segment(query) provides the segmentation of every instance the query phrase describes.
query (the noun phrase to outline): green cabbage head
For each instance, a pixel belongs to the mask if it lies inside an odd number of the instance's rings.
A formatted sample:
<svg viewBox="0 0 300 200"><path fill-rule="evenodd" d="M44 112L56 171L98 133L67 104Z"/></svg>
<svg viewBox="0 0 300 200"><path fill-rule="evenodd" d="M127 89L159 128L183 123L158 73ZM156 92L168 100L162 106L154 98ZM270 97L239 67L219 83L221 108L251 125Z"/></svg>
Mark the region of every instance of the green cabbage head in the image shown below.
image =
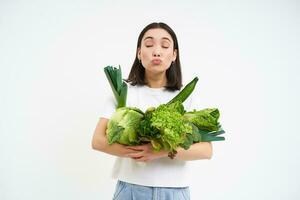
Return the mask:
<svg viewBox="0 0 300 200"><path fill-rule="evenodd" d="M126 145L135 145L139 144L139 140L137 131L140 123L142 119L144 116L144 114L140 109L132 107L120 107L122 108L118 108L111 118L108 123L107 131L107 135L109 144L116 143L118 143Z"/></svg>

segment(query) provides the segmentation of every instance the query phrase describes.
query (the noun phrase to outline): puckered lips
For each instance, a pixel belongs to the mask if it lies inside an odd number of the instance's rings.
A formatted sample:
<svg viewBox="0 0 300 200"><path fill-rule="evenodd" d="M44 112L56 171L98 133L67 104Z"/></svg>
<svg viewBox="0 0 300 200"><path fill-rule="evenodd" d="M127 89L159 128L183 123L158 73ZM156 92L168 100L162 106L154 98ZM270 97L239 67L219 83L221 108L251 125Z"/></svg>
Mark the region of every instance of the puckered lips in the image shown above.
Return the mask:
<svg viewBox="0 0 300 200"><path fill-rule="evenodd" d="M151 62L153 63L151 64L157 65L161 64L162 60L157 58L153 59Z"/></svg>

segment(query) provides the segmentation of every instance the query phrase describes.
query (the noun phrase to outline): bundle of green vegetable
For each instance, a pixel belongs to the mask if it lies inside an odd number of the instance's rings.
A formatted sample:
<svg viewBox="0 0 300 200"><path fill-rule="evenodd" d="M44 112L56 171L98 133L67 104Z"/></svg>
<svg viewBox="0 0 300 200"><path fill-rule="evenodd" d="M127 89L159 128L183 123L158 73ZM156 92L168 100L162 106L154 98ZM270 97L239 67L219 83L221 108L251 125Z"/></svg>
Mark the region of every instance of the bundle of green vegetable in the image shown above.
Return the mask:
<svg viewBox="0 0 300 200"><path fill-rule="evenodd" d="M154 150L164 150L171 153L176 153L176 148L181 147L187 149L194 143L198 142L217 141L225 140L225 138L218 135L225 133L218 121L220 116L219 110L215 108L209 108L197 111L197 110L186 112L184 108L183 103L193 91L199 78L194 78L190 83L186 85L182 91L166 104L161 104L156 108L152 107L147 109L144 114L140 109L126 106L127 85L122 79L121 69L109 66L104 68L104 70L109 81L118 104L116 111L108 122L107 134L109 143L111 144L115 142L126 145L136 145L150 142L152 145Z"/></svg>

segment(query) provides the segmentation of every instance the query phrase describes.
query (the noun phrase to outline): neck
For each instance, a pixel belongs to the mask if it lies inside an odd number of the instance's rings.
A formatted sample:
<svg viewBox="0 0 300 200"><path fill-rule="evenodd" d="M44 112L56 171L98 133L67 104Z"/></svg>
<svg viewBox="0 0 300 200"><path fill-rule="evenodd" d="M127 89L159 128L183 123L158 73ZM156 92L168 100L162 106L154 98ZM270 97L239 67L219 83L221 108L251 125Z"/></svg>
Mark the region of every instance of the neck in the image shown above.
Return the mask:
<svg viewBox="0 0 300 200"><path fill-rule="evenodd" d="M166 86L167 82L166 75L165 73L155 74L147 74L146 72L145 77L146 81L148 86L151 88L160 88Z"/></svg>

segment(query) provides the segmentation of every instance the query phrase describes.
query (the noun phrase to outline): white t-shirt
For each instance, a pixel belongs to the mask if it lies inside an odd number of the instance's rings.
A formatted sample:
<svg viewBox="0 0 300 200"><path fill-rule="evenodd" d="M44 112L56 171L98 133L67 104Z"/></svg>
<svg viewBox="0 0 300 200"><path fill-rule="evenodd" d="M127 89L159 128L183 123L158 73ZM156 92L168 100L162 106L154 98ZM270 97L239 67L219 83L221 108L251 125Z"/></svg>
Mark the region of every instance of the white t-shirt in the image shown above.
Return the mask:
<svg viewBox="0 0 300 200"><path fill-rule="evenodd" d="M184 187L189 186L189 177L188 162L169 158L170 157L161 158L148 162L138 162L130 158L117 157L112 172L112 177L125 182L147 186L162 187ZM163 88L151 88L147 86L133 86L128 84L127 102L125 106L136 107L145 112L148 107L156 107L162 103L166 103L174 97L180 91L168 91ZM103 105L101 117L109 119L115 111L116 103L112 95ZM184 103L185 110L191 110L192 98L192 94Z"/></svg>

